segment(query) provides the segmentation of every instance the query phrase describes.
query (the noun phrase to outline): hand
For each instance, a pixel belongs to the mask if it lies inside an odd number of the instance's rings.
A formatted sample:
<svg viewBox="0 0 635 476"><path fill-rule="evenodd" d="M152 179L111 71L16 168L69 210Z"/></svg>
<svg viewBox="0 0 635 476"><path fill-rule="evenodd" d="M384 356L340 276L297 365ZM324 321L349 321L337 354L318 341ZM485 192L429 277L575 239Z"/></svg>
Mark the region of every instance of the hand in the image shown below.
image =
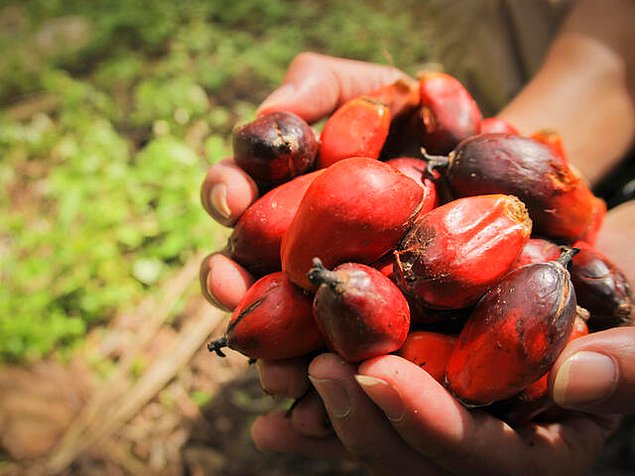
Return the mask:
<svg viewBox="0 0 635 476"><path fill-rule="evenodd" d="M324 415L319 400L312 397L306 404L297 406L289 419L279 412L256 419L252 428L252 436L257 446L262 449L296 453L311 457L355 457L366 463L377 474L584 474L601 450L604 442L618 423L618 418L568 413L555 423L533 424L514 428L480 410L467 410L421 368L397 356L389 355L371 359L358 366L346 363L335 354L321 354L309 364L308 375L326 409L334 434L319 431L319 415ZM300 395L304 388L300 382L308 383L302 375L302 366L286 362L286 372L279 374L268 362L260 372L265 388Z"/></svg>
<svg viewBox="0 0 635 476"><path fill-rule="evenodd" d="M283 85L271 93L259 107L258 114L276 111L291 111L311 123L324 118L349 99L378 89L399 79L413 81L404 73L391 67L303 52L293 60L285 77ZM212 218L226 226L232 226L249 205L258 197L258 190L253 180L230 159L226 159L210 167L201 190L201 200L205 209ZM206 294L212 303L226 310L233 309L254 279L249 272L220 252L206 258L201 268L201 279L207 283Z"/></svg>

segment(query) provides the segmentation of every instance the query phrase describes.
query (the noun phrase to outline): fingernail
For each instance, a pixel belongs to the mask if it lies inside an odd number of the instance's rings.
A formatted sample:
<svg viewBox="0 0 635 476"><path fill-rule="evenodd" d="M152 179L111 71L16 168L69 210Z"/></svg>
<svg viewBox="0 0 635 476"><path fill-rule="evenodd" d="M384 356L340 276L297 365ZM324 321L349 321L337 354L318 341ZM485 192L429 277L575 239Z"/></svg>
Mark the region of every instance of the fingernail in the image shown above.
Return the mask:
<svg viewBox="0 0 635 476"><path fill-rule="evenodd" d="M263 383L263 372L262 365L260 360L256 360L255 366L260 384L264 392L270 395L272 394L266 389L266 388Z"/></svg>
<svg viewBox="0 0 635 476"><path fill-rule="evenodd" d="M374 377L362 375L355 375L355 378L365 392L384 412L389 420L396 422L401 421L404 416L404 406L401 396L395 388L387 382L381 379Z"/></svg>
<svg viewBox="0 0 635 476"><path fill-rule="evenodd" d="M351 401L344 387L335 380L325 379L317 379L310 376L308 377L320 395L329 414L333 417L340 418L344 418L350 413L352 408Z"/></svg>
<svg viewBox="0 0 635 476"><path fill-rule="evenodd" d="M288 399L281 395L276 394L270 390L264 385L263 372L261 360L256 360L255 366L263 393L271 397L274 402L279 403Z"/></svg>
<svg viewBox="0 0 635 476"><path fill-rule="evenodd" d="M600 402L610 397L616 389L618 373L613 359L601 353L586 351L581 351L571 356L560 368L554 381L553 396L554 400L558 405L566 407L576 407Z"/></svg>
<svg viewBox="0 0 635 476"><path fill-rule="evenodd" d="M272 92L261 104L258 109L258 114L261 114L271 109L277 109L277 105L283 105L296 97L297 93L296 88L291 84L284 84Z"/></svg>
<svg viewBox="0 0 635 476"><path fill-rule="evenodd" d="M231 216L231 211L228 205L227 200L227 189L226 185L222 184L218 184L213 186L210 192L210 204L214 211L220 216L225 219L229 219Z"/></svg>

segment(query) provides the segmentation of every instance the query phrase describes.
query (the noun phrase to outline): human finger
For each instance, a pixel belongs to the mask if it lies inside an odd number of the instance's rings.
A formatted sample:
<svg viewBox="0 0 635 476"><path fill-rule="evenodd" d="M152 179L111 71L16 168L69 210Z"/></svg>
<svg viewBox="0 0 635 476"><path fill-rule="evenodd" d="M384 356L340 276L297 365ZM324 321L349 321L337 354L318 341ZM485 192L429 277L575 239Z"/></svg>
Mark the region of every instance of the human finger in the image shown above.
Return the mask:
<svg viewBox="0 0 635 476"><path fill-rule="evenodd" d="M324 118L349 99L375 90L400 79L409 80L409 76L394 67L323 55L311 52L303 52L296 56L290 65L281 86L272 92L262 103L257 111L259 115L275 111L286 111L294 113L311 123Z"/></svg>
<svg viewBox="0 0 635 476"><path fill-rule="evenodd" d="M331 424L323 404L318 394L312 388L295 402L289 413L289 417L296 432L301 435L315 437L321 437L330 436L334 434Z"/></svg>
<svg viewBox="0 0 635 476"><path fill-rule="evenodd" d="M251 427L251 437L257 448L264 451L271 451L296 454L312 458L343 459L352 459L335 435L322 438L300 435L293 426L291 419L287 417L285 411L276 411L256 418Z"/></svg>
<svg viewBox="0 0 635 476"><path fill-rule="evenodd" d="M226 311L232 311L238 304L248 289L255 280L251 273L231 259L227 255L222 252L215 252L205 257L201 262L199 274L201 289L204 296L210 303L219 308Z"/></svg>
<svg viewBox="0 0 635 476"><path fill-rule="evenodd" d="M238 219L251 203L258 198L258 189L254 180L231 159L224 159L210 167L201 186L200 195L202 204L207 213L219 223L226 226L233 226Z"/></svg>
<svg viewBox="0 0 635 476"><path fill-rule="evenodd" d="M332 426L339 439L348 452L366 462L378 474L446 474L434 464L411 448L394 430L385 416L372 401L368 399L355 380L356 366L346 362L335 354L326 353L314 358L309 367L309 378L323 401Z"/></svg>
<svg viewBox="0 0 635 476"><path fill-rule="evenodd" d="M308 390L310 385L308 377L308 367L310 360L310 356L289 359L271 360L258 360L256 366L261 386L266 393L273 395L278 395L295 399L302 397Z"/></svg>
<svg viewBox="0 0 635 476"><path fill-rule="evenodd" d="M608 211L600 229L595 247L620 267L631 284L631 286L635 286L635 247L632 246L632 238L635 233L635 200L630 200L619 205L613 208Z"/></svg>
<svg viewBox="0 0 635 476"><path fill-rule="evenodd" d="M481 410L468 410L447 392L445 388L418 366L397 356L389 355L367 360L360 367L357 379L363 389L385 414L394 429L409 445L441 466L456 474L488 475L493 474L583 474L600 452L604 442L615 426L615 420L596 419L584 415L570 416L566 423L547 425L530 424L515 428Z"/></svg>
<svg viewBox="0 0 635 476"><path fill-rule="evenodd" d="M570 342L556 362L550 376L550 387L555 403L564 408L596 413L635 414L635 326L613 328L581 337Z"/></svg>

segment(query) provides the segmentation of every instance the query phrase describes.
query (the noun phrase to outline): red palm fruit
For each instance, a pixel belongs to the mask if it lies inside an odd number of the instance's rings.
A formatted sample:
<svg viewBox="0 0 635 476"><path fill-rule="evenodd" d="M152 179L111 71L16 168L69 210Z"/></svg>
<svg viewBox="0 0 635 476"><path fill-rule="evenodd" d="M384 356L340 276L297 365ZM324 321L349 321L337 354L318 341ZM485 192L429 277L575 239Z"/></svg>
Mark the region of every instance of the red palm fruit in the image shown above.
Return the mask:
<svg viewBox="0 0 635 476"><path fill-rule="evenodd" d="M488 291L477 304L463 327L448 363L445 382L455 397L468 406L482 406L510 398L538 379L550 369L566 344L576 316L576 297L566 266L575 250L566 249L557 261L527 265L508 273L505 278Z"/></svg>
<svg viewBox="0 0 635 476"><path fill-rule="evenodd" d="M316 257L308 274L309 279L317 288L313 304L313 310L316 322L329 347L347 361L356 362L395 351L401 347L407 335L410 322L408 305L403 295L395 284L374 268L359 263L344 263L329 272Z"/></svg>
<svg viewBox="0 0 635 476"><path fill-rule="evenodd" d="M593 202L592 209L593 207L592 218L584 234L579 239L593 246L596 243L598 235L603 223L607 210L606 203L601 199L595 196L592 199Z"/></svg>
<svg viewBox="0 0 635 476"><path fill-rule="evenodd" d="M405 293L418 299L425 306L438 309L459 309L472 305L510 270L530 236L531 230L531 221L522 202L515 197L508 195L485 195L455 200L439 207L418 218L399 244L395 252L395 271L397 284Z"/></svg>
<svg viewBox="0 0 635 476"><path fill-rule="evenodd" d="M424 331L412 331L408 335L404 343L396 354L407 360L411 361L425 370L436 380L440 383L444 383L446 369L447 363L457 338L453 336L436 332Z"/></svg>
<svg viewBox="0 0 635 476"><path fill-rule="evenodd" d="M490 117L484 118L481 122L481 126L480 133L504 133L511 134L520 135L519 131L512 125L507 121L501 118L497 117Z"/></svg>
<svg viewBox="0 0 635 476"><path fill-rule="evenodd" d="M527 386L520 394L514 397L509 409L504 419L509 422L518 423L524 423L529 421L541 414L554 407L554 403L550 399L548 393L548 388L549 372L546 372L541 378ZM585 320L588 319L588 312L582 308L578 306L577 311L572 330L567 341L567 343L577 338L588 334L589 330Z"/></svg>
<svg viewBox="0 0 635 476"><path fill-rule="evenodd" d="M390 128L391 116L389 109L385 104L367 97L356 97L345 103L331 115L324 125L321 133L317 164L317 168L325 168L342 159L360 156L377 159L381 152Z"/></svg>
<svg viewBox="0 0 635 476"><path fill-rule="evenodd" d="M235 163L248 173L262 189L267 189L306 172L314 165L318 149L318 143L311 127L301 118L291 112L272 112L259 117L251 122L234 128L232 137Z"/></svg>
<svg viewBox="0 0 635 476"><path fill-rule="evenodd" d="M562 138L559 133L551 129L540 129L529 136L531 138L549 147L557 157L561 160L564 166L568 163L568 159Z"/></svg>
<svg viewBox="0 0 635 476"><path fill-rule="evenodd" d="M515 267L520 267L529 264L546 262L555 260L561 255L561 247L551 242L551 241L539 238L530 238L523 248L514 266Z"/></svg>
<svg viewBox="0 0 635 476"><path fill-rule="evenodd" d="M313 318L312 307L312 296L291 283L283 272L275 272L259 279L250 287L234 311L224 336L209 343L207 348L224 357L221 348L228 347L254 359L264 359L269 360L291 358L307 354L324 346L324 340Z"/></svg>
<svg viewBox="0 0 635 476"><path fill-rule="evenodd" d="M563 167L569 167L574 174L580 175L572 166L568 164L568 157L561 137L556 131L549 129L542 129L532 134L530 137L535 140L542 143L547 146L552 150L556 157L560 159ZM606 205L604 201L597 197L592 197L592 218L584 234L577 238L591 244L594 244L606 214Z"/></svg>
<svg viewBox="0 0 635 476"><path fill-rule="evenodd" d="M427 162L423 160L413 157L396 157L385 162L409 177L422 186L424 193L420 214L426 213L439 205L439 198L436 183L428 177L426 170Z"/></svg>
<svg viewBox="0 0 635 476"><path fill-rule="evenodd" d="M423 325L437 324L441 327L456 328L466 317L465 313L466 309L446 311L428 308L422 305L420 301L404 293L404 295L409 305L411 324L425 324ZM394 271L394 260L393 253L388 253L369 265L378 270L385 276L396 283L396 277Z"/></svg>
<svg viewBox="0 0 635 476"><path fill-rule="evenodd" d="M387 106L389 110L392 119L408 114L416 109L420 104L420 99L419 84L415 79L403 77L398 79L392 83L383 86L365 95L366 97L379 102Z"/></svg>
<svg viewBox="0 0 635 476"><path fill-rule="evenodd" d="M419 78L421 109L421 115L423 126L422 142L425 149L432 154L448 154L461 140L479 133L481 128L482 114L474 99L465 87L455 78L450 75L439 72L423 73Z"/></svg>
<svg viewBox="0 0 635 476"><path fill-rule="evenodd" d="M630 285L623 271L610 259L587 243L579 241L575 243L575 247L580 249L579 253L574 257L570 272L572 281L577 293L579 305L588 310L590 314L588 325L592 332L622 325L628 325L632 323L632 316L635 306Z"/></svg>
<svg viewBox="0 0 635 476"><path fill-rule="evenodd" d="M281 247L282 270L288 274L293 282L306 289L313 288L306 275L311 267L312 258L318 255L326 267L330 268L347 261L352 261L369 264L393 249L411 224L420 209L423 195L422 187L392 167L382 162L367 158L351 158L337 162L328 168L310 185L283 239Z"/></svg>
<svg viewBox="0 0 635 476"><path fill-rule="evenodd" d="M421 127L417 118L420 103L419 86L417 79L403 77L394 82L379 88L365 96L387 105L391 115L390 127L380 155L381 160L406 154L410 155L419 153L420 145L420 133Z"/></svg>
<svg viewBox="0 0 635 476"><path fill-rule="evenodd" d="M467 139L460 144L446 157L428 157L430 168L445 167L444 176L452 193L457 197L461 197L494 193L502 193L514 195L524 202L534 223L534 231L541 236L573 242L588 233L591 228L598 226L597 220L602 211L599 201L580 178L547 146L531 138L506 134L482 134Z"/></svg>
<svg viewBox="0 0 635 476"><path fill-rule="evenodd" d="M392 253L387 253L374 262L370 263L370 266L380 271L383 275L392 280L393 276L394 266L394 262L393 258Z"/></svg>
<svg viewBox="0 0 635 476"><path fill-rule="evenodd" d="M230 257L257 276L262 276L281 269L280 250L282 238L289 226L299 206L301 200L309 186L322 171L320 170L297 177L272 189L257 200L242 214L228 240L228 250Z"/></svg>

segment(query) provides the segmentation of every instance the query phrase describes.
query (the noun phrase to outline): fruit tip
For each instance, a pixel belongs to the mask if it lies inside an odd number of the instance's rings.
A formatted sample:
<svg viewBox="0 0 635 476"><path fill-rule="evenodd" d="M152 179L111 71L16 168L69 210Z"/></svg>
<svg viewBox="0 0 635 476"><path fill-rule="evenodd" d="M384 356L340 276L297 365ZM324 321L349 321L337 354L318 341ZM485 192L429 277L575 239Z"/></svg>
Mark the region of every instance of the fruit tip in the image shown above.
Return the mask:
<svg viewBox="0 0 635 476"><path fill-rule="evenodd" d="M225 353L222 352L222 348L228 347L227 336L222 337L214 340L208 343L207 348L210 353L215 352L218 356L222 357L226 357Z"/></svg>

